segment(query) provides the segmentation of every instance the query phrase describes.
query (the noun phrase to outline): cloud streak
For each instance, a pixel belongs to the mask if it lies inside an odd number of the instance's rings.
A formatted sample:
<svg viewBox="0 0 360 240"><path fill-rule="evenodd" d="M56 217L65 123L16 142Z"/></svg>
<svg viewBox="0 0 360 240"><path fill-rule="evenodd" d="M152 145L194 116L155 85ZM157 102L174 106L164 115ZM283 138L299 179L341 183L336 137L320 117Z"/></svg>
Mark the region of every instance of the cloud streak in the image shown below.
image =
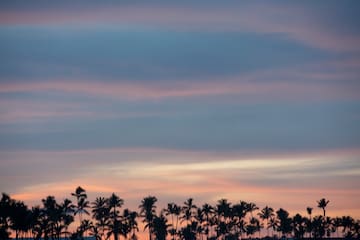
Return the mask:
<svg viewBox="0 0 360 240"><path fill-rule="evenodd" d="M116 192L127 201L128 206L136 208L141 198L147 194L155 194L163 201L175 201L180 203L189 195L195 198L197 202L213 202L225 196L231 201L236 202L240 200L267 199L267 203L259 200L258 204L270 204L275 207L287 207L292 211L299 210L303 212L304 202L313 202L324 195L331 200L336 208L332 208L332 212L344 211L343 202L347 203L347 211L352 210L356 212L357 204L356 199L360 194L356 187L356 183L359 179L360 166L357 160L359 154L357 149L343 151L308 153L269 157L265 155L247 157L240 154L227 155L229 153L214 155L210 152L186 152L163 149L101 149L93 150L54 152L15 152L7 154L8 164L14 164L26 156L29 166L36 166L33 173L30 167L26 172L29 176L26 184L13 181L0 188L28 202L35 203L48 194L56 194L59 198L69 197L69 193L73 191L74 186L81 185L88 190L90 198L100 195L108 195L112 192ZM69 169L66 173L59 171L59 166L54 166L50 158ZM154 161L148 162L149 153L160 161ZM128 153L130 158L139 160L135 162L125 158ZM325 165L333 171L323 171ZM353 173L344 171L351 166ZM6 162L0 161L3 170ZM289 202L289 206L284 206L285 199ZM39 175L38 171L42 172L41 177L33 177ZM97 157L101 157L102 161L96 161ZM166 164L160 159L167 159ZM348 185L350 179L354 184ZM76 164L69 165L70 161ZM278 183L273 182L278 179Z"/></svg>
<svg viewBox="0 0 360 240"><path fill-rule="evenodd" d="M0 93L16 93L39 92L61 92L65 93L95 96L109 98L129 100L145 100L143 99L158 100L172 98L197 97L229 95L238 95L253 98L264 96L271 99L299 99L303 100L330 99L359 99L358 91L360 86L356 85L338 84L332 84L328 82L311 82L311 79L330 79L327 75L301 73L296 77L289 75L297 75L291 72L281 76L287 80L269 80L278 76L267 76L260 73L260 77L254 76L241 76L229 80L215 81L207 81L206 84L198 81L177 81L142 83L132 83L128 81L122 81L111 83L92 81L79 81L75 80L30 82L0 83ZM300 78L307 79L308 83L295 81L291 78ZM338 79L340 78L333 75L333 78Z"/></svg>
<svg viewBox="0 0 360 240"><path fill-rule="evenodd" d="M321 15L317 10L318 6L305 5L289 6L289 4L261 3L251 5L247 4L225 4L221 6L212 6L197 8L192 7L189 3L173 5L164 3L160 5L151 6L145 3L137 5L125 5L106 7L102 6L91 6L87 8L71 10L70 6L63 8L49 8L41 10L18 10L14 8L3 10L0 15L0 24L5 25L30 24L41 25L62 25L70 23L83 25L100 24L104 25L109 24L127 26L137 25L141 26L156 27L186 31L246 31L271 34L284 34L291 38L304 44L323 49L341 51L359 51L358 43L360 39L360 34L353 32L342 33L340 28L352 23L347 22L342 24L330 24L325 21L321 21L322 16L324 19L337 17L336 11L329 11L327 16ZM345 19L337 18L340 23Z"/></svg>

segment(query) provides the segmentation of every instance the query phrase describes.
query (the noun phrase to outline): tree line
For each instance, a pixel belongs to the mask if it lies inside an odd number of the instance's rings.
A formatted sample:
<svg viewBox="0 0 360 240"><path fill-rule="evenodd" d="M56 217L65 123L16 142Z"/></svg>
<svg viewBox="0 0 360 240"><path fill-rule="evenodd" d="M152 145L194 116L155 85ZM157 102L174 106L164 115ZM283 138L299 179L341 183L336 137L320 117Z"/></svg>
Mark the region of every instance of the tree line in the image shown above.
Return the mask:
<svg viewBox="0 0 360 240"><path fill-rule="evenodd" d="M89 202L85 189L78 186L72 196L75 202L66 198L61 202L57 202L54 196L48 196L42 200L42 206L36 206L29 208L24 202L13 199L3 192L0 202L0 239L9 239L12 232L16 239L23 238L46 239L59 240L60 238L81 239L85 236L94 236L96 240L109 239L119 240L119 238L137 240L139 229L138 222L142 221L149 240L194 240L199 239L204 240L221 239L228 240L244 238L272 238L289 237L297 239L308 238L316 239L333 236L347 238L360 238L360 221L348 216L337 217L333 218L326 215L326 208L330 201L323 198L317 201L317 207L323 210L323 215L312 216L312 208L307 206L307 217L298 213L292 216L283 208L276 210L268 206L260 208L253 202L240 201L234 205L226 199L220 199L214 206L206 203L201 206L196 206L191 198L187 199L181 206L175 203L168 203L166 207L157 212L156 208L157 198L153 196L148 196L142 199L138 211L123 209L124 200L114 193L109 198L97 197L93 202ZM71 224L75 226L73 231L69 230Z"/></svg>

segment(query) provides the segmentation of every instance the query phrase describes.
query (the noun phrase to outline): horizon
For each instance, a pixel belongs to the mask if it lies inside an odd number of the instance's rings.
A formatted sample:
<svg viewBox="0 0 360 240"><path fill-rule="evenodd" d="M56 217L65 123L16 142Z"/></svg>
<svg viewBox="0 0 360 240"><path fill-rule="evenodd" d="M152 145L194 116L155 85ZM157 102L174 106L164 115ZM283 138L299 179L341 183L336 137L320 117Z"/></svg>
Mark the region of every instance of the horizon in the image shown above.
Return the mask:
<svg viewBox="0 0 360 240"><path fill-rule="evenodd" d="M173 2L158 0L150 3L146 1L98 1L88 0L50 2L41 0L27 1L0 1L0 191L33 206L50 194L60 200L69 195L77 185L85 188L91 200L96 196L108 196L114 192L125 200L125 205L135 210L142 198L151 194L159 198L159 207L168 202L182 203L190 196L198 203L214 203L223 197L234 203L241 200L254 202L260 206L270 205L275 209L282 207L291 213L306 213L306 206L313 206L316 213L316 201L322 198L329 199L329 216L348 215L360 219L360 77L360 1L296 2L278 1L241 2L230 0L220 1L189 1Z"/></svg>

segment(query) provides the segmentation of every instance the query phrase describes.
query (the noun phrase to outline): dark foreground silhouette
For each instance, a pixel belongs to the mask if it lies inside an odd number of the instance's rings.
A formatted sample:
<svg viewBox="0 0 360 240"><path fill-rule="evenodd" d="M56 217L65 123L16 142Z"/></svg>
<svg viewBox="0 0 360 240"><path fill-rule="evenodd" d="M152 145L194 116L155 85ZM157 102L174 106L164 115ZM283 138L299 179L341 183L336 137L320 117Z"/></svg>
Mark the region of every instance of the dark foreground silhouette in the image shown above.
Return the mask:
<svg viewBox="0 0 360 240"><path fill-rule="evenodd" d="M42 206L37 206L30 208L21 201L13 199L3 192L0 204L0 239L9 239L11 235L17 239L43 239L47 240L74 239L91 239L95 240L108 239L138 239L137 234L139 232L138 221L142 221L149 240L181 239L188 240L222 239L226 240L250 238L261 238L268 239L287 238L304 239L337 238L360 239L360 221L348 216L337 217L333 218L326 216L326 207L330 202L324 198L317 201L317 207L322 209L324 215L312 216L312 207L306 207L308 215L304 216L297 214L290 216L288 212L281 208L276 211L268 205L261 209L254 203L242 201L233 204L224 199L219 200L214 206L205 203L201 207L194 204L192 198L187 199L181 206L174 203L168 203L166 208L156 211L157 198L153 196L143 198L139 207L139 212L121 208L125 201L113 193L109 198L97 197L94 202L89 203L85 189L78 187L71 195L75 201L66 199L59 203L52 195L42 199ZM73 232L68 229L75 229Z"/></svg>

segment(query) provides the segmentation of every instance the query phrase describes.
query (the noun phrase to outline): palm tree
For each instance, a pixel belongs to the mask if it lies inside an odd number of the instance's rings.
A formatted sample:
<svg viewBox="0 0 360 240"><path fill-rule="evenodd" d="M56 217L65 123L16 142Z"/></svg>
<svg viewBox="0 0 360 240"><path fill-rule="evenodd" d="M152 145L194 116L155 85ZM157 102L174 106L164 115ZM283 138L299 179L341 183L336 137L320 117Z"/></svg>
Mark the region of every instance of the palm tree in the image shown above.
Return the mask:
<svg viewBox="0 0 360 240"><path fill-rule="evenodd" d="M273 232L273 236L275 232L275 230L276 232L279 227L279 222L277 218L275 217L271 217L268 223L267 229L271 228Z"/></svg>
<svg viewBox="0 0 360 240"><path fill-rule="evenodd" d="M195 219L195 223L196 221L198 225L197 228L197 233L200 237L201 240L203 239L203 234L205 233L206 229L204 226L206 223L205 215L204 214L201 207L199 207L196 212Z"/></svg>
<svg viewBox="0 0 360 240"><path fill-rule="evenodd" d="M122 233L127 239L127 234L131 233L131 239L136 238L136 231L138 231L138 225L136 219L138 216L137 212L133 211L131 211L128 209L124 209L122 217L123 221L122 228Z"/></svg>
<svg viewBox="0 0 360 240"><path fill-rule="evenodd" d="M74 215L78 214L79 216L80 224L83 220L83 217L82 219L83 214L90 215L90 213L85 209L90 208L89 203L90 202L85 199L86 198L82 198L78 201L75 212L74 211Z"/></svg>
<svg viewBox="0 0 360 240"><path fill-rule="evenodd" d="M309 234L309 238L311 237L312 229L312 212L313 208L311 207L307 207L306 209L309 216L308 222L306 224L306 229Z"/></svg>
<svg viewBox="0 0 360 240"><path fill-rule="evenodd" d="M335 217L332 222L333 224L333 228L334 226L337 237L339 237L339 235L338 228L342 226L342 218L339 217Z"/></svg>
<svg viewBox="0 0 360 240"><path fill-rule="evenodd" d="M331 235L332 232L333 234L336 230L334 226L333 225L333 219L330 217L326 217L324 220L324 225L327 237L329 238Z"/></svg>
<svg viewBox="0 0 360 240"><path fill-rule="evenodd" d="M218 234L224 235L225 238L231 230L231 224L229 224L229 220L232 212L231 203L228 202L227 199L220 199L217 204L216 207L216 211L218 218L219 222L218 227Z"/></svg>
<svg viewBox="0 0 360 240"><path fill-rule="evenodd" d="M292 229L291 225L292 221L289 217L289 213L285 210L281 208L276 212L279 223L279 225L277 230L281 232L282 234L286 236L289 233L291 233Z"/></svg>
<svg viewBox="0 0 360 240"><path fill-rule="evenodd" d="M155 210L156 208L155 203L157 202L157 198L154 196L149 196L144 198L139 206L140 210L140 216L141 216L145 219L142 221L146 223L144 229L148 228L149 232L149 240L152 240L153 225L153 221L155 214Z"/></svg>
<svg viewBox="0 0 360 240"><path fill-rule="evenodd" d="M275 216L273 208L266 206L258 213L258 214L261 220L262 219L264 221L266 220L267 225L269 223L269 219L273 217L274 216ZM267 228L267 234L269 237L269 228Z"/></svg>
<svg viewBox="0 0 360 240"><path fill-rule="evenodd" d="M188 224L180 230L180 239L185 240L196 240L197 228L197 222L193 222L190 224Z"/></svg>
<svg viewBox="0 0 360 240"><path fill-rule="evenodd" d="M202 207L201 211L204 216L206 221L205 226L205 231L207 238L208 239L209 239L210 231L209 226L210 228L210 220L212 217L214 213L214 208L210 205L206 203L202 206Z"/></svg>
<svg viewBox="0 0 360 240"><path fill-rule="evenodd" d="M60 227L60 235L61 233L65 234L65 239L67 236L68 233L69 235L68 229L69 225L74 221L74 217L72 215L74 212L74 206L71 201L72 200L67 199L63 199L65 200L59 206L61 214L61 220L63 225L58 227ZM61 230L61 227L63 227L64 231Z"/></svg>
<svg viewBox="0 0 360 240"><path fill-rule="evenodd" d="M240 236L245 232L246 232L246 224L245 218L247 213L247 209L248 203L244 201L241 201L237 204L233 205L232 210L232 215L234 219L235 223L235 229L236 235L240 235Z"/></svg>
<svg viewBox="0 0 360 240"><path fill-rule="evenodd" d="M12 201L9 207L10 207L11 212L10 213L10 228L15 231L15 235L16 239L18 239L21 233L24 232L28 231L29 226L29 222L30 212L27 207L23 202L19 201Z"/></svg>
<svg viewBox="0 0 360 240"><path fill-rule="evenodd" d="M124 200L120 198L114 193L112 193L112 194L107 200L107 204L108 210L110 214L110 224L107 226L110 226L112 234L113 234L114 238L114 240L118 240L118 237L120 229L121 222L119 218L119 212L118 208L121 208L124 202Z"/></svg>
<svg viewBox="0 0 360 240"><path fill-rule="evenodd" d="M91 220L86 219L82 221L79 228L78 227L78 232L80 237L85 236L87 236L87 231L91 230L93 228L93 224Z"/></svg>
<svg viewBox="0 0 360 240"><path fill-rule="evenodd" d="M312 230L313 236L315 239L320 238L322 238L325 234L324 220L323 216L319 215L320 216L315 216L312 221Z"/></svg>
<svg viewBox="0 0 360 240"><path fill-rule="evenodd" d="M250 220L250 221L246 228L246 232L248 236L251 236L257 232L259 232L259 236L260 235L260 231L262 226L261 226L260 222L257 218L253 217Z"/></svg>
<svg viewBox="0 0 360 240"><path fill-rule="evenodd" d="M342 232L345 233L346 233L347 230L350 230L354 223L354 219L350 216L343 216L342 219L342 224L343 228Z"/></svg>
<svg viewBox="0 0 360 240"><path fill-rule="evenodd" d="M326 211L327 210L325 210L327 206L330 201L325 199L326 198L324 198L320 199L318 202L317 200L318 206L319 209L320 207L323 211L323 215L325 219L326 213L325 215Z"/></svg>
<svg viewBox="0 0 360 240"><path fill-rule="evenodd" d="M78 186L75 191L75 193L71 193L71 195L76 197L77 200L77 204L76 209L74 213L74 215L78 214L80 223L80 225L82 221L82 217L83 213L84 213L89 216L89 212L85 209L89 208L89 201L85 200L87 199L87 195L85 189L84 189L79 186Z"/></svg>
<svg viewBox="0 0 360 240"><path fill-rule="evenodd" d="M247 208L247 212L249 212L251 216L252 219L253 217L253 211L260 209L256 206L256 204L251 202L249 203L247 203L246 210Z"/></svg>
<svg viewBox="0 0 360 240"><path fill-rule="evenodd" d="M296 214L293 218L292 220L293 226L294 235L296 239L302 239L306 231L305 232L306 228L305 222L306 224L306 218L302 217L300 214Z"/></svg>
<svg viewBox="0 0 360 240"><path fill-rule="evenodd" d="M184 202L184 205L182 209L183 212L182 221L187 221L187 223L188 225L190 221L191 222L194 215L194 211L195 209L196 211L197 207L194 203L193 205L193 200L191 197Z"/></svg>
<svg viewBox="0 0 360 240"><path fill-rule="evenodd" d="M153 230L156 240L165 240L168 232L167 229L169 226L169 224L167 224L167 219L161 212L159 216L155 216L153 220Z"/></svg>
<svg viewBox="0 0 360 240"><path fill-rule="evenodd" d="M57 204L54 196L48 196L44 199L42 199L43 204L42 215L42 220L43 226L42 226L44 233L44 238L47 239L49 235L53 238L55 237L55 231L56 225L58 221L58 204Z"/></svg>
<svg viewBox="0 0 360 240"><path fill-rule="evenodd" d="M11 211L11 207L14 201L14 200L10 198L10 196L4 193L2 193L2 197L0 201L0 239L9 239L10 234L9 230Z"/></svg>
<svg viewBox="0 0 360 240"><path fill-rule="evenodd" d="M216 204L216 211L219 217L221 217L226 221L230 217L231 211L231 203L228 202L227 199L220 199L218 202L217 206Z"/></svg>
<svg viewBox="0 0 360 240"><path fill-rule="evenodd" d="M92 216L97 222L96 221L96 226L100 228L99 229L96 229L97 233L101 235L100 236L102 239L105 234L105 227L109 224L109 220L110 210L107 204L107 199L106 199L103 197L97 197L93 203L92 201Z"/></svg>
<svg viewBox="0 0 360 240"><path fill-rule="evenodd" d="M181 207L174 203L168 203L167 207L164 211L166 216L171 215L172 225L171 233L172 237L173 240L175 239L175 235L177 231L178 219L179 216L181 212ZM176 216L176 224L174 227L174 216Z"/></svg>

